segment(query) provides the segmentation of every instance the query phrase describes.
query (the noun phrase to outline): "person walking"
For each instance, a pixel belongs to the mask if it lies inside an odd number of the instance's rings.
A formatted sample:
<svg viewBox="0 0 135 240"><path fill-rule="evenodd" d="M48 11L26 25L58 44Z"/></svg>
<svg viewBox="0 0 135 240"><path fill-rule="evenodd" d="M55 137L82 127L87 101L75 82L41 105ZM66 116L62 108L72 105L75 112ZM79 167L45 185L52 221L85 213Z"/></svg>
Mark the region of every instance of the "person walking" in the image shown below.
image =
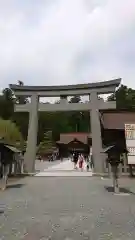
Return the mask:
<svg viewBox="0 0 135 240"><path fill-rule="evenodd" d="M79 167L82 172L83 170L84 158L85 157L81 154L80 153L79 160Z"/></svg>
<svg viewBox="0 0 135 240"><path fill-rule="evenodd" d="M74 168L75 169L77 169L78 156L78 153L76 151L73 155Z"/></svg>
<svg viewBox="0 0 135 240"><path fill-rule="evenodd" d="M90 149L89 160L91 169L95 168L94 167L93 157L92 152L92 146Z"/></svg>
<svg viewBox="0 0 135 240"><path fill-rule="evenodd" d="M90 163L91 159L90 161L90 155L88 155L86 159L86 170L89 171L90 167Z"/></svg>

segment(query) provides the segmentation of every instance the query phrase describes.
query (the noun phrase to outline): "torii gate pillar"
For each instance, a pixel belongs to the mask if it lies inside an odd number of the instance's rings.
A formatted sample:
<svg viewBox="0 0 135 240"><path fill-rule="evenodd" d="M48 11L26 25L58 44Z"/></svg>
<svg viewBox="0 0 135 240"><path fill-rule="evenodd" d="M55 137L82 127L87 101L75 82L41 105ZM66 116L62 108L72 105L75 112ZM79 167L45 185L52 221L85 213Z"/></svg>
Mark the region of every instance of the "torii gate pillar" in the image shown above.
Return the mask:
<svg viewBox="0 0 135 240"><path fill-rule="evenodd" d="M27 139L27 143L26 152L24 156L24 169L26 172L33 173L35 172L35 163L37 147L37 141L38 123L38 95L36 93L31 96L31 103L29 115L28 135Z"/></svg>
<svg viewBox="0 0 135 240"><path fill-rule="evenodd" d="M91 129L92 137L92 153L94 161L94 172L96 172L98 174L103 173L104 169L103 168L103 163L104 159L102 157L104 156L101 154L102 150L102 144L101 127L99 114L99 110L97 105L98 99L97 93L93 92L90 95L90 99L92 103L92 108L90 112Z"/></svg>

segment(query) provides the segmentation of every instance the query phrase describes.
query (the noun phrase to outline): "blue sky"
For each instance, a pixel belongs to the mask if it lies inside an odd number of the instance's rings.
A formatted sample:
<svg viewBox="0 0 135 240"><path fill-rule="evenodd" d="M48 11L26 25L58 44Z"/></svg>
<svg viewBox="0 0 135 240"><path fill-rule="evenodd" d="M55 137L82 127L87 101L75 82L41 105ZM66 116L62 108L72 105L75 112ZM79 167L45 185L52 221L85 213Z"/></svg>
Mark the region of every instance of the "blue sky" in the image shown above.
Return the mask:
<svg viewBox="0 0 135 240"><path fill-rule="evenodd" d="M135 0L44 0L5 0L0 2L0 88L6 87L10 83L16 83L18 79L29 85L50 85L73 84L107 80L119 77L123 78L123 83L131 87L135 88Z"/></svg>

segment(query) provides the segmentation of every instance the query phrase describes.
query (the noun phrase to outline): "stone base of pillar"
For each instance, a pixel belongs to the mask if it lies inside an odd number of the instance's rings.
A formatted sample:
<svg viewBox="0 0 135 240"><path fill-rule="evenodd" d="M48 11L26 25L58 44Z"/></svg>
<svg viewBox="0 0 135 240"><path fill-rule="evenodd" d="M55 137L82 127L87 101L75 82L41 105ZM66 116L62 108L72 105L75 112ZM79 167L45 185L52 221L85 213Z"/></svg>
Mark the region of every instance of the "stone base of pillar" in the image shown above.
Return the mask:
<svg viewBox="0 0 135 240"><path fill-rule="evenodd" d="M25 153L24 160L23 168L23 172L26 174L35 174L36 173L35 168L35 161L30 160L32 161L29 160L28 162L29 157L28 159L27 154L28 153Z"/></svg>
<svg viewBox="0 0 135 240"><path fill-rule="evenodd" d="M108 177L108 175L104 173L100 173L94 172L93 171L92 176L99 177Z"/></svg>
<svg viewBox="0 0 135 240"><path fill-rule="evenodd" d="M98 151L95 155L95 157L93 153L93 157L94 167L93 172L100 175L104 175L105 171L104 164L105 159L105 155L101 153L98 153Z"/></svg>

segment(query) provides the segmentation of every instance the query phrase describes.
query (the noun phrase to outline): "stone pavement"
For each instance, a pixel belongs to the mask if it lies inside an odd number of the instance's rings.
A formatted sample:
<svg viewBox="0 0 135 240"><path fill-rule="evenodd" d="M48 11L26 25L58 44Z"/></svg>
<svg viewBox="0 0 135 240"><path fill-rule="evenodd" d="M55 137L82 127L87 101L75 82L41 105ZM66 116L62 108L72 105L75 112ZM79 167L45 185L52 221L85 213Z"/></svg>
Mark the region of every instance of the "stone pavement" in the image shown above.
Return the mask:
<svg viewBox="0 0 135 240"><path fill-rule="evenodd" d="M59 160L50 162L48 161L42 161L36 160L35 163L35 168L37 172L42 172L46 169L50 168L52 166L60 163L62 161Z"/></svg>
<svg viewBox="0 0 135 240"><path fill-rule="evenodd" d="M57 176L58 178L58 176L62 177L67 176L67 177L69 176L73 176L71 177L76 176L81 177L81 176L85 177L86 176L92 176L92 172L91 169L88 173L86 170L86 166L84 164L84 169L85 170L81 171L78 169L79 170L74 170L74 166L73 161L72 163L70 159L65 159L61 162L62 161L57 161L52 164L52 161L48 167L45 167L45 164L47 163L44 163L44 169L40 167L40 172L35 175L35 176L40 177L44 177L48 176L52 177ZM42 161L41 164L43 164ZM38 165L40 165L39 162Z"/></svg>
<svg viewBox="0 0 135 240"><path fill-rule="evenodd" d="M118 196L113 194L110 187L113 181L107 179L103 180L99 178L93 177L89 178L71 177L66 178L58 177L39 178L35 177L28 177L15 183L12 183L5 192L0 192L0 239L11 240L18 240L22 239L27 240L94 240L131 240L135 239L135 180L123 179L120 181L120 185L130 191L130 194L125 196L122 195Z"/></svg>

